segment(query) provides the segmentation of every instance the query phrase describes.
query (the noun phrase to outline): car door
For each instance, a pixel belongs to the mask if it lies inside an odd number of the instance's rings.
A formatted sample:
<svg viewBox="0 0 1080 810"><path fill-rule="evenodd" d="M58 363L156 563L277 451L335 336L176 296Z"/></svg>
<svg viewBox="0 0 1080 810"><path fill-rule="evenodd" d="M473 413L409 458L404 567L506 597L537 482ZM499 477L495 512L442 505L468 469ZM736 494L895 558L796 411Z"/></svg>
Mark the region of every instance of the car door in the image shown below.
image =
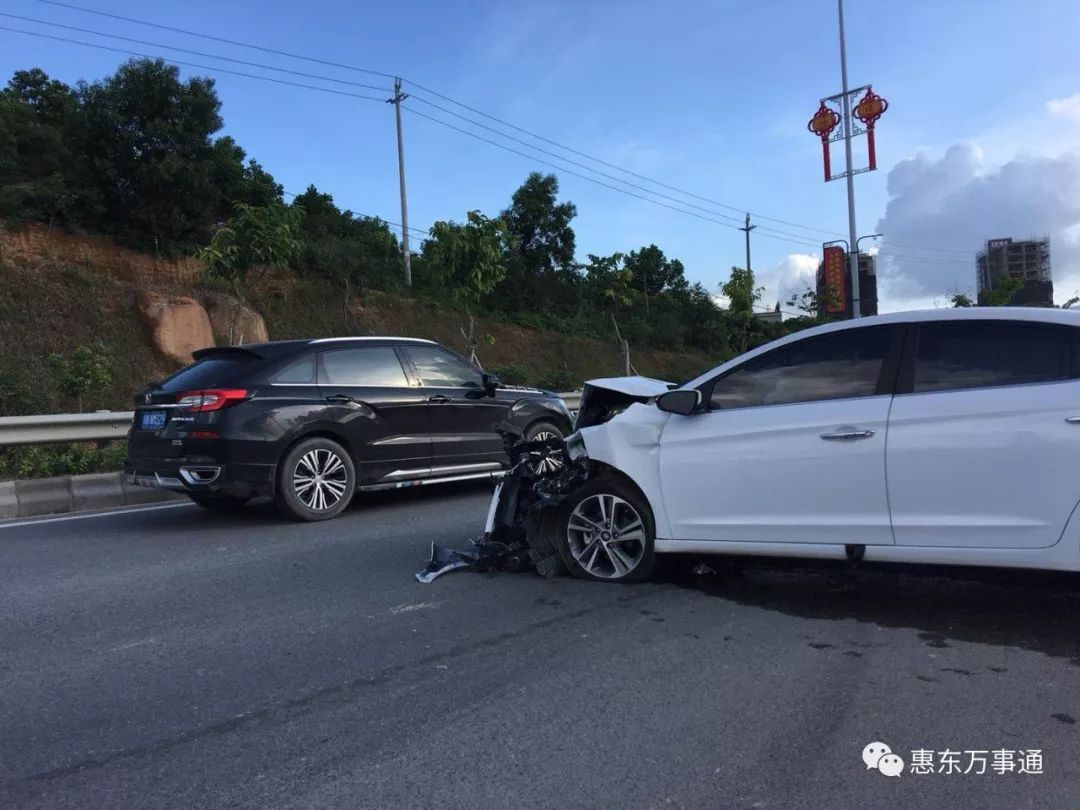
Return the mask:
<svg viewBox="0 0 1080 810"><path fill-rule="evenodd" d="M885 477L885 451L887 419L901 346L902 327L882 325L847 329L804 338L753 358L702 386L703 408L689 416L671 415L663 430L660 443L661 488L674 539L710 541L892 545Z"/></svg>
<svg viewBox="0 0 1080 810"><path fill-rule="evenodd" d="M927 322L917 328L890 416L887 471L894 534L898 545L959 547L1038 548L1055 545L1080 497L1080 384L1076 377L1077 328L1056 324L1003 320Z"/></svg>
<svg viewBox="0 0 1080 810"><path fill-rule="evenodd" d="M422 392L427 399L434 471L450 473L461 467L475 468L500 466L504 457L502 441L494 429L507 413L508 403L489 395L483 385L481 373L463 359L437 345L409 345L404 349L420 382Z"/></svg>
<svg viewBox="0 0 1080 810"><path fill-rule="evenodd" d="M427 476L431 466L431 441L428 434L426 397L407 375L393 346L370 346L341 348L319 352L319 390L328 407L328 416L346 435L358 464L358 480L363 484L385 479L400 480Z"/></svg>

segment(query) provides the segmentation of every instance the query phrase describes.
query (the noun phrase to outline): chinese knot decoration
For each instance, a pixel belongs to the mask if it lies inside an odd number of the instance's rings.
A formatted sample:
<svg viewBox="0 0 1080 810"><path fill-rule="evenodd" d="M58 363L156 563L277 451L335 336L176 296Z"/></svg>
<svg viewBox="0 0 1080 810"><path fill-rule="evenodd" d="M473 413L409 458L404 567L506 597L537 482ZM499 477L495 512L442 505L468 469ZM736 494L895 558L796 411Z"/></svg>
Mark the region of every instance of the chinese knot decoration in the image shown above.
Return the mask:
<svg viewBox="0 0 1080 810"><path fill-rule="evenodd" d="M818 110L810 120L807 125L808 130L818 136L822 140L824 171L826 183L831 179L831 167L830 162L829 137L840 121L840 116L823 102Z"/></svg>
<svg viewBox="0 0 1080 810"><path fill-rule="evenodd" d="M888 108L888 103L885 99L868 88L865 95L856 106L853 112L856 117L866 126L869 167L870 171L876 169L876 160L874 131L875 123Z"/></svg>

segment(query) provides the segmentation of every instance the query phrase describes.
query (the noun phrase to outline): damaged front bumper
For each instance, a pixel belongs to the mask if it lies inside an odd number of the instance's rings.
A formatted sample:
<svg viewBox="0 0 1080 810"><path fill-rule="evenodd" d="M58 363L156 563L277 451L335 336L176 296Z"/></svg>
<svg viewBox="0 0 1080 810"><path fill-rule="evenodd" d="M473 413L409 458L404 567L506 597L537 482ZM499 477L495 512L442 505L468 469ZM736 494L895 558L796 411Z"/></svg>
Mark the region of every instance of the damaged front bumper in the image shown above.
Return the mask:
<svg viewBox="0 0 1080 810"><path fill-rule="evenodd" d="M496 486L489 507L482 537L472 541L472 548L459 550L433 543L431 558L427 566L415 576L419 582L428 583L445 573L467 567L480 570L498 570L521 571L531 567L546 578L563 574L563 564L555 544L557 508L564 498L580 486L587 477L587 469L568 454L568 440L555 438L537 442L523 442L520 432L512 426L505 424L499 427L512 467ZM543 461L553 457L560 461L553 469Z"/></svg>
<svg viewBox="0 0 1080 810"><path fill-rule="evenodd" d="M590 380L584 386L576 425L577 431L564 439L551 439L539 442L526 442L517 428L506 421L497 427L512 467L496 486L488 511L483 536L473 541L470 549L462 551L434 544L429 565L415 575L418 581L428 583L445 573L463 568L486 570L522 570L531 566L539 573L548 577L564 573L564 564L560 555L558 521L561 504L589 479L592 469L580 431L609 421L635 403L645 403L672 387L670 383L642 377ZM549 458L558 458L559 464L542 463Z"/></svg>

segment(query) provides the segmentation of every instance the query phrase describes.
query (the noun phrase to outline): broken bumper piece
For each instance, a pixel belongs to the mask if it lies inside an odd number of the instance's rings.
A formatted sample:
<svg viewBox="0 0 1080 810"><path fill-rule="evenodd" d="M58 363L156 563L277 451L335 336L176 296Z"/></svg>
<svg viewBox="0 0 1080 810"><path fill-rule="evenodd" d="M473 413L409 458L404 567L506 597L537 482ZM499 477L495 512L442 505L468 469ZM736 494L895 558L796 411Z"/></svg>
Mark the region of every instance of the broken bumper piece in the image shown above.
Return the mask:
<svg viewBox="0 0 1080 810"><path fill-rule="evenodd" d="M563 573L563 565L553 541L556 508L565 496L584 480L585 472L567 457L563 440L554 439L537 442L523 442L519 431L508 425L507 431L500 430L513 466L495 489L483 538L472 541L472 548L465 550L455 549L433 543L430 559L426 567L415 575L418 582L427 584L446 573L465 568L486 571L524 571L531 567L544 577L552 577ZM554 455L560 462L554 468L541 462Z"/></svg>

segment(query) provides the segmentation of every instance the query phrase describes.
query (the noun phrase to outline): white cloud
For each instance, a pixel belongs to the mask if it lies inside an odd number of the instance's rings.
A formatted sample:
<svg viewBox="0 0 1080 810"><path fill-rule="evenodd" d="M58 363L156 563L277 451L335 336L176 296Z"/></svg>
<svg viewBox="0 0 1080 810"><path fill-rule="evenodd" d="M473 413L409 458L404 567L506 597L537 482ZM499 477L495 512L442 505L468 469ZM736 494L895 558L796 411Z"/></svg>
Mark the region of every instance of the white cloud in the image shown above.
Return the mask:
<svg viewBox="0 0 1080 810"><path fill-rule="evenodd" d="M1080 122L1080 92L1071 96L1059 99L1052 99L1046 102L1046 108L1051 114L1079 122Z"/></svg>
<svg viewBox="0 0 1080 810"><path fill-rule="evenodd" d="M923 152L897 164L888 175L889 202L876 230L885 234L878 270L882 309L896 309L942 299L951 291L972 291L975 283L975 255L988 239L1008 236L1023 238L1048 234L1051 238L1051 262L1057 300L1067 299L1080 284L1080 241L1075 237L1080 220L1080 155L1073 153L1055 157L1021 156L999 166L986 166L981 148L973 144L956 144L936 159Z"/></svg>
<svg viewBox="0 0 1080 810"><path fill-rule="evenodd" d="M756 280L759 285L766 287L761 299L762 306L773 307L778 300L783 308L787 308L787 304L792 296L800 296L808 288L813 289L816 285L816 275L820 257L815 253L796 253L788 255L778 264L756 273Z"/></svg>

